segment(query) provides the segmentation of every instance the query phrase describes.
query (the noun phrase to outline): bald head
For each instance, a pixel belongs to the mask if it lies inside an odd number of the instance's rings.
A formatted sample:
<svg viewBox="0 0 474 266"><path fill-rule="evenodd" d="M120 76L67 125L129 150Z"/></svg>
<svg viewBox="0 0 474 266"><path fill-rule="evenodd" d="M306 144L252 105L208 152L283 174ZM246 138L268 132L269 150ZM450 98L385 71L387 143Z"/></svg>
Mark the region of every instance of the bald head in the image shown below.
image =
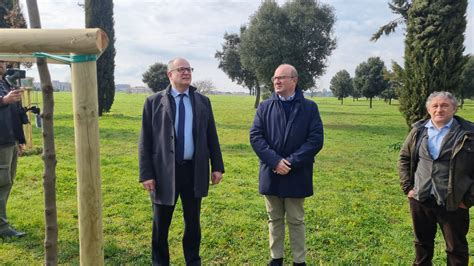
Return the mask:
<svg viewBox="0 0 474 266"><path fill-rule="evenodd" d="M189 63L186 59L178 57L169 61L167 65L167 72L169 72L176 68L176 66L181 64L183 63L189 65Z"/></svg>
<svg viewBox="0 0 474 266"><path fill-rule="evenodd" d="M296 78L298 77L298 73L295 67L289 64L281 64L280 67L279 65L275 71L276 72L278 70L284 71L286 73L290 73L291 75L292 76Z"/></svg>
<svg viewBox="0 0 474 266"><path fill-rule="evenodd" d="M287 64L283 64L278 66L272 78L272 80L274 87L275 93L286 98L292 96L295 92L298 79L298 74L296 70L292 65Z"/></svg>

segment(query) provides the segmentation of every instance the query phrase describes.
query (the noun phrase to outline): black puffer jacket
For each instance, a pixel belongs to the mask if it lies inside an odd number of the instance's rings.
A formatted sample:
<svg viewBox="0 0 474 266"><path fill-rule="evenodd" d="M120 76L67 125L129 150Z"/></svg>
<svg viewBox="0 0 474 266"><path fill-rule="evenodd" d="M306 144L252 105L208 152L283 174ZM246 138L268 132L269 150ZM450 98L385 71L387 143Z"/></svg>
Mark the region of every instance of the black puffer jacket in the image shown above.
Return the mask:
<svg viewBox="0 0 474 266"><path fill-rule="evenodd" d="M25 144L25 138L22 125L21 118L21 106L19 103L11 104L6 104L0 103L0 147L3 147L13 145L17 142L21 144ZM5 96L10 92L10 87L4 80L0 80L0 96Z"/></svg>

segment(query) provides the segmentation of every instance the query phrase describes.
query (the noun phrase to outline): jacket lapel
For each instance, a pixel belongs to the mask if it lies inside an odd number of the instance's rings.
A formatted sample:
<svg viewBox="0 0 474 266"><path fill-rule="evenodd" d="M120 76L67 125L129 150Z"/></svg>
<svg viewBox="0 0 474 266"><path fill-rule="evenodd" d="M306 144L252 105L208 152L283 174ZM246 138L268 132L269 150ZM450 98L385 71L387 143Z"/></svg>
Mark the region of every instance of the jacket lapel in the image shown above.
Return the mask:
<svg viewBox="0 0 474 266"><path fill-rule="evenodd" d="M164 110L169 117L172 122L174 127L175 115L175 109L174 102L172 102L171 97L172 97L169 92L170 92L171 87L169 87L164 91L162 92L161 103L163 106Z"/></svg>
<svg viewBox="0 0 474 266"><path fill-rule="evenodd" d="M283 145L286 146L286 144L289 134L290 131L295 119L296 118L301 107L302 100L300 96L300 92L298 88L297 88L295 92L294 105L289 117L287 121L286 120L285 114L283 112L283 116L285 119L285 131Z"/></svg>
<svg viewBox="0 0 474 266"><path fill-rule="evenodd" d="M200 104L196 104L195 89L192 89L194 88L190 86L189 89L190 101L191 101L193 116L192 122L193 138L195 143L196 143L197 129L197 125L198 121L201 121L200 116L200 109L202 105Z"/></svg>

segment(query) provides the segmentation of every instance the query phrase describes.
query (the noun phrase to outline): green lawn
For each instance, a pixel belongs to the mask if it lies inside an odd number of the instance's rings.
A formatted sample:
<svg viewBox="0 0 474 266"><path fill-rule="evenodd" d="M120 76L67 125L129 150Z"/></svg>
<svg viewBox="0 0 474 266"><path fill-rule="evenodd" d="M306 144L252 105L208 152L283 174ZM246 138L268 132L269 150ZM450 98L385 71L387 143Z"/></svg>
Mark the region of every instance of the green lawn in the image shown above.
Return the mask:
<svg viewBox="0 0 474 266"><path fill-rule="evenodd" d="M368 101L347 99L342 106L335 98L314 98L319 106L325 129L325 144L315 163L314 196L307 199L305 205L308 255L307 259L310 264L334 265L371 264L411 264L413 255L411 224L406 200L399 187L396 166L398 148L408 131L395 102L392 106L375 99L373 109L368 109ZM226 168L223 183L211 187L209 195L203 202L202 211L203 240L200 250L204 264L263 265L269 258L266 212L263 199L258 193L258 161L249 144L248 132L254 117L253 97L241 96L211 96ZM142 107L146 94L117 94L112 111L100 118L101 165L105 259L106 264L148 265L150 261L150 246L152 213L149 197L138 182L138 158L137 146L140 127ZM15 227L27 232L27 236L19 239L0 239L0 264L41 265L43 260L44 217L42 177L43 163L40 154L21 157L17 177L8 207L9 218ZM74 136L71 93L55 93L55 126L57 157L57 198L59 233L59 264L79 265L78 221L77 214ZM184 264L181 241L183 231L181 210L178 204L169 239L173 264ZM442 237L438 236L434 264L446 264ZM460 115L474 122L474 102L469 101ZM41 147L41 131L34 128L34 144ZM474 233L470 232L468 241L472 244L470 250L474 255ZM288 244L285 263L292 263Z"/></svg>

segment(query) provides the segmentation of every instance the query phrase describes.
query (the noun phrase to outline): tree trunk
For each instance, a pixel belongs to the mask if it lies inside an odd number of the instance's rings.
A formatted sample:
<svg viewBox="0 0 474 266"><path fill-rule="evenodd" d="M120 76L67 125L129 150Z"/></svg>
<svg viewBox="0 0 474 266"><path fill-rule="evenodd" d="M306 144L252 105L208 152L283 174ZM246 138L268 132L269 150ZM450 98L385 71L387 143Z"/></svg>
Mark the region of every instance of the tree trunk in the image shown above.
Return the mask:
<svg viewBox="0 0 474 266"><path fill-rule="evenodd" d="M258 107L260 100L260 90L261 92L260 86L258 81L256 81L255 92L256 96L254 108L258 108Z"/></svg>
<svg viewBox="0 0 474 266"><path fill-rule="evenodd" d="M37 58L37 64L42 88L43 106L43 112L42 116L43 122L43 152L44 170L43 179L45 210L45 235L44 246L45 250L44 265L58 265L57 250L58 229L57 222L56 193L55 189L56 177L56 164L57 164L55 148L53 119L54 111L54 106L53 87L51 81L50 73L47 64L46 59L42 58ZM27 0L27 5L30 23L30 28L41 28L38 6L36 0Z"/></svg>
<svg viewBox="0 0 474 266"><path fill-rule="evenodd" d="M372 97L370 97L369 100L370 104L370 108L372 108Z"/></svg>
<svg viewBox="0 0 474 266"><path fill-rule="evenodd" d="M341 105L343 105L343 99L345 98L341 97Z"/></svg>

